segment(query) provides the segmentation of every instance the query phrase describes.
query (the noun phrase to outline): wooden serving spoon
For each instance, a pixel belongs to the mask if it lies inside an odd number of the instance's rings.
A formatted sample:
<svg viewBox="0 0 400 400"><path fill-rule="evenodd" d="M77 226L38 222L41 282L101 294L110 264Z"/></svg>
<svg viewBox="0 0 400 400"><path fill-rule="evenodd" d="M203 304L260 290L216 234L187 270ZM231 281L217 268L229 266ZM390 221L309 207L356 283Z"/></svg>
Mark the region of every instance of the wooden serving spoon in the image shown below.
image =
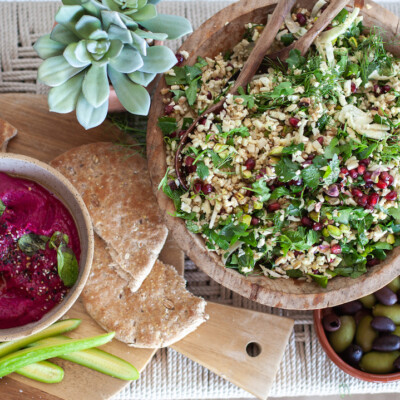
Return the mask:
<svg viewBox="0 0 400 400"><path fill-rule="evenodd" d="M349 0L332 0L328 7L324 11L312 27L306 34L289 46L282 49L267 56L270 60L275 60L279 59L283 62L288 58L291 50L295 49L299 50L302 56L305 55L316 38L321 32L325 30L330 23L337 15L347 4Z"/></svg>
<svg viewBox="0 0 400 400"><path fill-rule="evenodd" d="M246 86L251 80L259 68L268 50L274 42L276 35L281 27L285 17L291 10L296 0L281 0L277 5L268 24L267 24L258 40L249 57L243 67L234 85L228 93L236 94L238 88ZM225 100L224 96L219 102L212 106L196 119L181 138L175 156L175 169L180 183L185 190L188 190L181 169L182 160L181 157L181 152L189 135L202 118L211 113L217 113L222 110Z"/></svg>

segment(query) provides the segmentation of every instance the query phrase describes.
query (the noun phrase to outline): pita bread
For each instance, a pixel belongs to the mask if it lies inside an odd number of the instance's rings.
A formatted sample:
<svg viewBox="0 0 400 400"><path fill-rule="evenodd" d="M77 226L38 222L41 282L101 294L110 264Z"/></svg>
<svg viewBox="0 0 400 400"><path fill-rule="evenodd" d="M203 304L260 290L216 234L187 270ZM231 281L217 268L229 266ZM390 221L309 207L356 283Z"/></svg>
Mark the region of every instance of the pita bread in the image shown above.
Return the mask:
<svg viewBox="0 0 400 400"><path fill-rule="evenodd" d="M6 121L0 119L0 151L2 152L6 152L7 148L8 142L17 135L17 129Z"/></svg>
<svg viewBox="0 0 400 400"><path fill-rule="evenodd" d="M95 230L101 238L105 240L118 272L129 284L132 291L138 290L143 281L150 272L165 242L167 235L167 228L163 225L162 216L151 187L146 160L129 149L109 143L100 142L86 145L70 150L52 161L51 165L65 175L75 186L82 196L92 218Z"/></svg>
<svg viewBox="0 0 400 400"><path fill-rule="evenodd" d="M185 287L185 281L172 266L166 265L157 260L151 272L137 292L133 293L129 290L127 282L119 276L112 265L112 260L106 249L106 245L102 239L95 235L95 254L91 274L82 294L82 298L87 311L105 330L116 332L116 338L135 347L150 348L158 348L170 345L196 329L200 324L206 320L205 311L206 302L187 291Z"/></svg>

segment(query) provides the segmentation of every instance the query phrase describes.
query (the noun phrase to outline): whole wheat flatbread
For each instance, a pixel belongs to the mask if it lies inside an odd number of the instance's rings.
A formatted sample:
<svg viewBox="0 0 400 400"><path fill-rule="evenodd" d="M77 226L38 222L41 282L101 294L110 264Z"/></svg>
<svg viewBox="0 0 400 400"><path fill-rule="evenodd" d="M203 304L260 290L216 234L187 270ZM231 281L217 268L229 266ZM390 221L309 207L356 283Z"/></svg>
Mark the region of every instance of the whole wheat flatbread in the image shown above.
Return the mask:
<svg viewBox="0 0 400 400"><path fill-rule="evenodd" d="M9 141L17 135L17 129L6 121L0 119L0 152L6 152Z"/></svg>
<svg viewBox="0 0 400 400"><path fill-rule="evenodd" d="M176 271L174 267L164 264L157 260L151 272L137 292L132 293L129 289L126 281L119 276L112 265L112 260L106 249L106 245L102 239L95 235L95 254L91 273L87 283L82 293L82 298L87 311L105 330L116 332L116 338L135 347L150 348L165 347L179 340L189 333L195 330L200 324L206 320L205 311L206 302L202 299L193 295L185 289L185 280Z"/></svg>
<svg viewBox="0 0 400 400"><path fill-rule="evenodd" d="M124 279L129 281L129 285L132 291L136 291L150 272L165 242L167 235L167 229L163 224L162 217L151 187L146 160L139 155L128 149L109 143L102 142L85 145L71 150L63 154L50 163L68 178L80 192L92 218L95 231L107 244L117 271Z"/></svg>

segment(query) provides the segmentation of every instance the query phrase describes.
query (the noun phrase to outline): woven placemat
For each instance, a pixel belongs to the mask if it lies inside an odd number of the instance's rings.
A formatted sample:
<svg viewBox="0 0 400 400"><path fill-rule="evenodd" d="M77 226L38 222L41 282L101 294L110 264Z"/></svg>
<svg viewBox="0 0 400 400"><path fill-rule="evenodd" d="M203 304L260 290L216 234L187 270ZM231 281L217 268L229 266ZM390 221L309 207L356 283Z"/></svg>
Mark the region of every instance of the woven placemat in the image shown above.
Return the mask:
<svg viewBox="0 0 400 400"><path fill-rule="evenodd" d="M357 393L388 393L400 391L400 383L376 384L359 381L346 375L327 359L319 344L312 327L312 312L290 312L263 306L248 300L219 285L198 269L191 261L187 259L185 273L189 289L195 294L216 302L295 318L295 327L270 394L271 397L319 395L337 395L344 396ZM59 6L57 2L31 1L33 2L0 2L0 92L9 92L46 93L47 89L36 82L36 71L40 63L32 47L37 38L50 30L53 24L53 18ZM250 397L247 393L169 348L158 352L139 380L132 383L112 400L155 399L165 400L222 398L227 399ZM164 1L158 5L160 12L182 15L190 19L195 28L212 15L232 2L229 1L207 1L187 0L185 1ZM400 1L387 2L379 2L392 11L400 14ZM168 43L174 50L180 45L181 40Z"/></svg>

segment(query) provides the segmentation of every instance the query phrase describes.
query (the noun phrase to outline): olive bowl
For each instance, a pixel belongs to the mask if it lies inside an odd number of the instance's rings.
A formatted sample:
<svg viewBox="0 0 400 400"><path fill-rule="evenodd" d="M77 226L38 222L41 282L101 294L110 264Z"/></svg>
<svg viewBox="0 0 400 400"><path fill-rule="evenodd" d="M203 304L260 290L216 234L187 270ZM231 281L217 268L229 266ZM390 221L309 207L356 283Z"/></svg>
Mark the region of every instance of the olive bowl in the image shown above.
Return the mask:
<svg viewBox="0 0 400 400"><path fill-rule="evenodd" d="M44 163L32 158L20 155L0 152L0 171L8 174L33 181L39 184L45 188L62 202L69 211L75 222L80 240L81 254L79 266L79 274L76 283L71 287L63 301L57 305L47 313L39 320L22 326L4 329L0 329L0 342L18 339L34 334L44 329L61 318L74 304L82 291L89 276L93 258L94 248L94 237L91 219L88 211L80 195L72 184L61 174L55 169Z"/></svg>
<svg viewBox="0 0 400 400"><path fill-rule="evenodd" d="M164 115L164 98L162 94L167 87L165 79L161 78L156 90L149 115L147 133L147 156L150 175L154 192L168 228L181 248L195 264L217 282L244 297L268 306L296 310L311 310L339 305L364 296L381 288L400 274L400 247L395 248L381 264L368 268L368 272L358 278L336 277L329 281L327 288L320 287L317 283L292 279L274 279L261 275L243 275L232 269L225 268L222 258L207 249L205 242L201 236L190 232L186 227L185 221L173 216L175 209L173 201L157 188L167 171L166 146L163 135L157 123L159 117ZM216 14L201 25L183 44L178 52L186 51L189 55L184 65L193 65L199 57L214 57L231 49L241 40L245 32L245 24L251 22L257 24L265 24L268 16L277 4L277 0L248 0L233 3ZM364 19L364 25L368 28L375 26L381 27L387 43L396 43L396 37L400 30L400 21L397 16L371 0L364 0L364 7L360 12ZM298 0L295 5L311 10L317 0ZM400 54L400 46L388 45L387 49L398 55ZM355 4L349 0L350 8Z"/></svg>
<svg viewBox="0 0 400 400"><path fill-rule="evenodd" d="M343 371L353 377L364 381L381 383L397 381L400 380L400 372L385 374L377 374L365 372L353 367L344 361L335 351L330 344L323 326L322 320L324 316L331 312L331 308L315 310L313 314L314 328L320 344L331 361Z"/></svg>

